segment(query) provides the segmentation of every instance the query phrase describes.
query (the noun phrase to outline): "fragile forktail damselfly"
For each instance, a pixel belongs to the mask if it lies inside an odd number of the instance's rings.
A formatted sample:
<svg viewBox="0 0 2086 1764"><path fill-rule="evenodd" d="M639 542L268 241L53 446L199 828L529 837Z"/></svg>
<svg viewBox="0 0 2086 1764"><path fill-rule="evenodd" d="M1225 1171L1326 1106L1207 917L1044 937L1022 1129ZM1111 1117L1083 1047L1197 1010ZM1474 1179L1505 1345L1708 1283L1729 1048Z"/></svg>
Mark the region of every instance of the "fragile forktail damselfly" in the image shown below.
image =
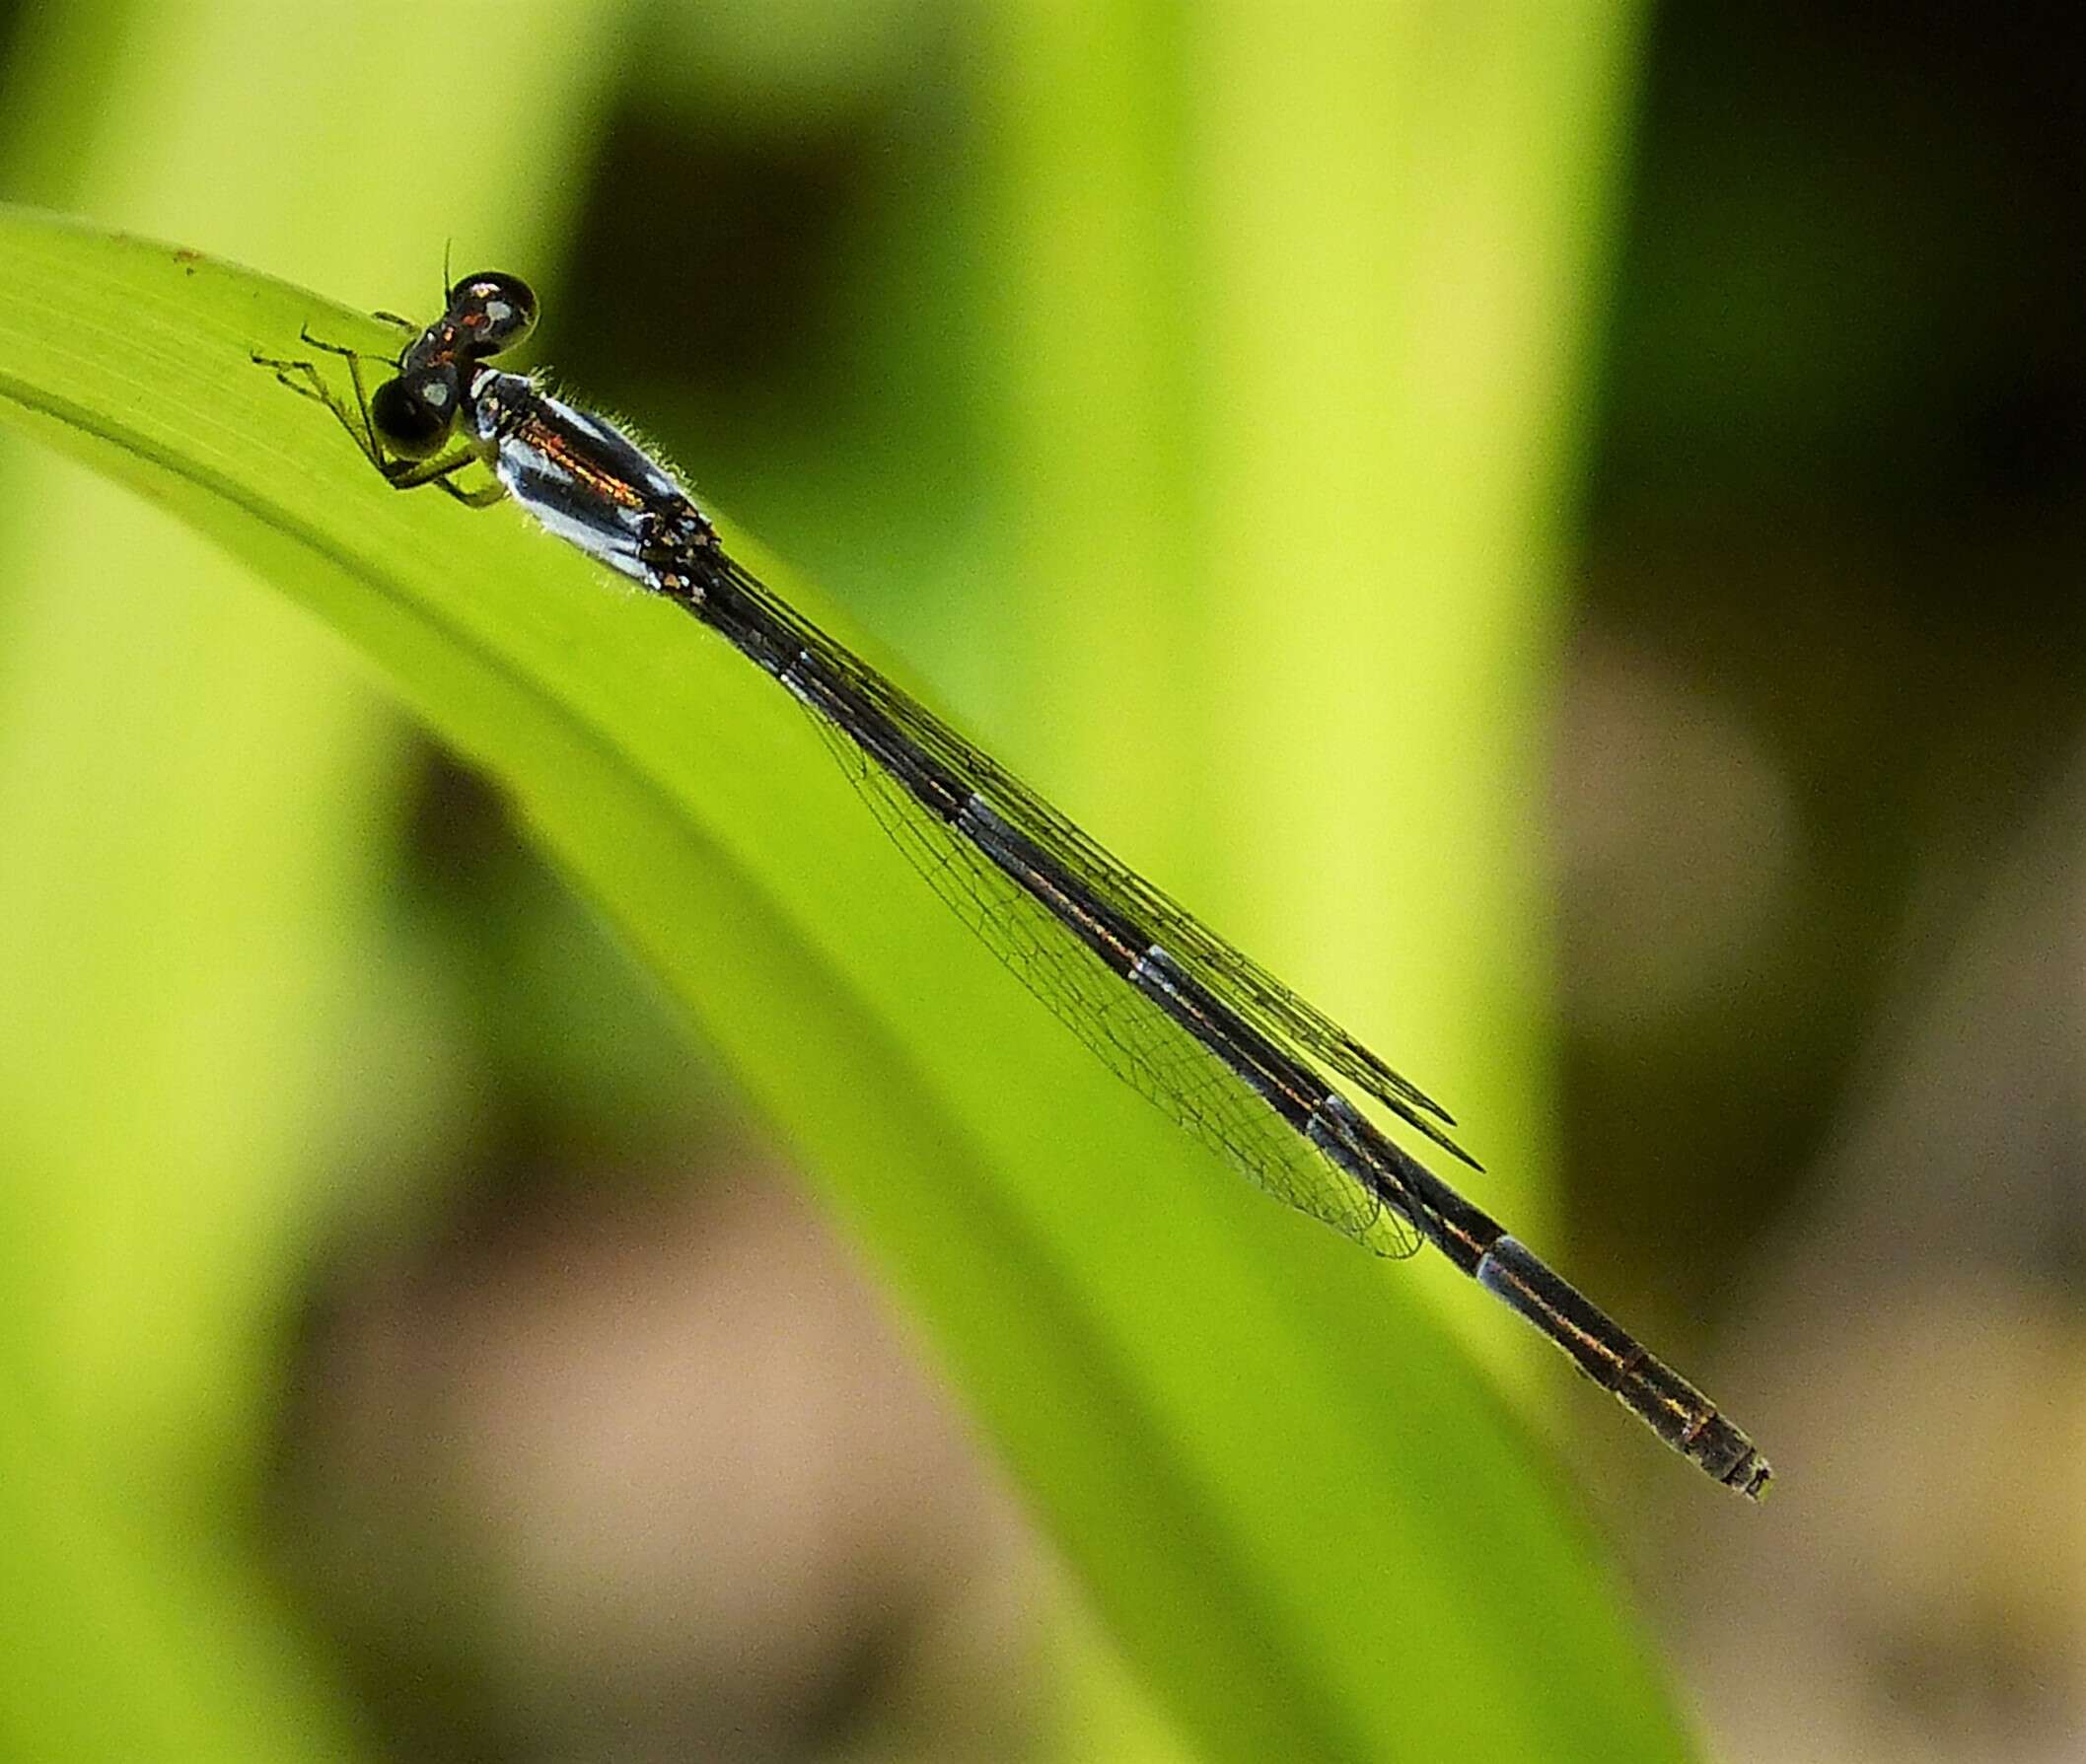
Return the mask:
<svg viewBox="0 0 2086 1764"><path fill-rule="evenodd" d="M774 595L726 551L711 524L673 474L610 422L548 393L536 380L489 365L533 330L538 302L521 279L489 272L455 283L443 317L407 341L372 392L358 352L305 336L315 348L346 361L354 405L332 392L314 362L254 356L292 389L327 405L394 488L436 486L472 507L510 496L548 530L641 587L682 606L789 690L809 711L880 821L933 887L1030 989L1115 1071L1277 1198L1394 1255L1430 1243L1537 1327L1669 1445L1715 1479L1759 1501L1772 1472L1752 1442L1703 1395L1480 1210L1390 1140L1331 1081L1345 1080L1447 1153L1476 1166L1450 1136L1447 1112L1353 1037L1130 870L1010 773ZM477 462L488 480L467 489L458 474Z"/></svg>

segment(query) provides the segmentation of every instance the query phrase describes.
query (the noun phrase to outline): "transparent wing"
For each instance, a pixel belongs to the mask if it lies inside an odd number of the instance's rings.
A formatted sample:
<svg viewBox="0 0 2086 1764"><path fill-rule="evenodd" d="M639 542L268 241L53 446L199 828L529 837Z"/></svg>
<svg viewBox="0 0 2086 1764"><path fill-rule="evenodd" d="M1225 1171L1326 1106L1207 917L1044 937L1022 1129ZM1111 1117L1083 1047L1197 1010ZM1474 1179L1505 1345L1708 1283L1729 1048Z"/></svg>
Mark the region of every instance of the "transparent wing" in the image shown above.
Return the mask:
<svg viewBox="0 0 2086 1764"><path fill-rule="evenodd" d="M1039 998L1115 1072L1272 1194L1343 1232L1397 1254L1409 1253L1419 1240L1408 1223L1341 1172L1259 1099L1217 1056L1083 946L1052 914L816 711L814 721L882 824L930 884ZM1439 1146L1475 1167L1475 1162L1447 1135L1447 1112L1345 1031L1124 865L987 755L791 608L741 566L724 563L730 582L763 616L878 710L900 733L1151 942L1165 948L1191 978L1283 1053L1350 1080ZM1403 1190L1396 1170L1383 1169L1386 1181Z"/></svg>
<svg viewBox="0 0 2086 1764"><path fill-rule="evenodd" d="M1222 1060L1068 933L1064 925L950 825L933 814L830 723L813 711L811 719L882 826L935 891L1024 984L1114 1072L1272 1196L1388 1255L1409 1255L1419 1243L1408 1223L1333 1165L1252 1092Z"/></svg>
<svg viewBox="0 0 2086 1764"><path fill-rule="evenodd" d="M1445 1108L1328 1017L1120 861L1023 782L782 601L747 570L729 563L733 581L801 642L851 681L921 747L971 786L1006 819L1078 876L1107 903L1149 929L1192 976L1258 1028L1355 1084L1423 1135L1473 1168L1483 1167L1445 1131L1456 1122Z"/></svg>
<svg viewBox="0 0 2086 1764"><path fill-rule="evenodd" d="M794 615L792 621L814 649L834 666L847 669L854 683L920 746L969 785L1010 823L1075 874L1106 903L1143 927L1200 983L1268 1037L1354 1083L1430 1140L1475 1169L1482 1166L1445 1131L1455 1120L1443 1107L1345 1030L1118 860L1042 797L886 679Z"/></svg>

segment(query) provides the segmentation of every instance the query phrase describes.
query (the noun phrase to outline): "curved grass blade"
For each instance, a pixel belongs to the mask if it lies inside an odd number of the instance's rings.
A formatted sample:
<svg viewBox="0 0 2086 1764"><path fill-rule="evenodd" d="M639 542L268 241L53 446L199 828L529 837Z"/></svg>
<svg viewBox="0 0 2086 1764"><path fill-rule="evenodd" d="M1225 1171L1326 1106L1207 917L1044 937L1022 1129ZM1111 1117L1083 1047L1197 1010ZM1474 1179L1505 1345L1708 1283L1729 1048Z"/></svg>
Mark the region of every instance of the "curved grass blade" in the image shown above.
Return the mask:
<svg viewBox="0 0 2086 1764"><path fill-rule="evenodd" d="M387 491L334 427L251 367L252 352L293 353L300 326L381 350L384 328L297 290L174 249L0 210L0 414L177 511L360 648L428 726L504 786L537 835L724 1051L750 1094L788 1137L823 1195L906 1302L1126 1651L1202 1750L1213 1756L1674 1758L1687 1753L1655 1669L1583 1531L1561 1513L1520 1429L1400 1281L1413 1279L1256 1196L1099 1069L933 898L869 819L793 703L671 607L609 590L589 566L513 517Z"/></svg>

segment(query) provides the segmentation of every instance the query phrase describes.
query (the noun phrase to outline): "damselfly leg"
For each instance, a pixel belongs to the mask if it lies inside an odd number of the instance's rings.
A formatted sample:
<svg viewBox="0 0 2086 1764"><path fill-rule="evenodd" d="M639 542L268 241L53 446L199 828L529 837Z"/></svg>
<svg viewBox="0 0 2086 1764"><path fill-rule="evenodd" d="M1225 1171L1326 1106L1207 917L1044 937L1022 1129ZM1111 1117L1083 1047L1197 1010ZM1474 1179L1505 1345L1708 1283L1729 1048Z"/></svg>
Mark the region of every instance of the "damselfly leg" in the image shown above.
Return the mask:
<svg viewBox="0 0 2086 1764"><path fill-rule="evenodd" d="M352 406L328 386L317 363L307 358L278 358L251 352L253 364L272 370L277 381L293 392L326 407L391 488L406 490L435 485L467 507L483 508L503 500L507 493L496 477L472 489L456 482L456 474L477 461L473 448L462 443L441 458L420 459L398 456L388 449L372 413L372 399L363 372L363 363L380 359L395 377L401 360L377 356L314 336L307 325L299 334L309 347L344 361L353 394ZM418 328L395 315L380 313L372 316L401 325L418 335Z"/></svg>

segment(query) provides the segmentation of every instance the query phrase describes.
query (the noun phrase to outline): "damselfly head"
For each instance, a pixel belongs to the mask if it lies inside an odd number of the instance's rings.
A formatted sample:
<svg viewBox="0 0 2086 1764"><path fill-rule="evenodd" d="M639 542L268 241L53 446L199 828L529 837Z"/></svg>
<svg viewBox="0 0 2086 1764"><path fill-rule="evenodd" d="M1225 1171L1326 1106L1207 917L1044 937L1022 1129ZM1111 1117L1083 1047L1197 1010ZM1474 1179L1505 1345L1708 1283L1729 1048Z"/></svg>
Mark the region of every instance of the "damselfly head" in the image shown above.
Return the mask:
<svg viewBox="0 0 2086 1764"><path fill-rule="evenodd" d="M518 277L500 272L484 272L459 280L450 291L447 322L461 333L459 341L473 356L494 355L516 345L534 329L538 315L538 301L532 289Z"/></svg>

